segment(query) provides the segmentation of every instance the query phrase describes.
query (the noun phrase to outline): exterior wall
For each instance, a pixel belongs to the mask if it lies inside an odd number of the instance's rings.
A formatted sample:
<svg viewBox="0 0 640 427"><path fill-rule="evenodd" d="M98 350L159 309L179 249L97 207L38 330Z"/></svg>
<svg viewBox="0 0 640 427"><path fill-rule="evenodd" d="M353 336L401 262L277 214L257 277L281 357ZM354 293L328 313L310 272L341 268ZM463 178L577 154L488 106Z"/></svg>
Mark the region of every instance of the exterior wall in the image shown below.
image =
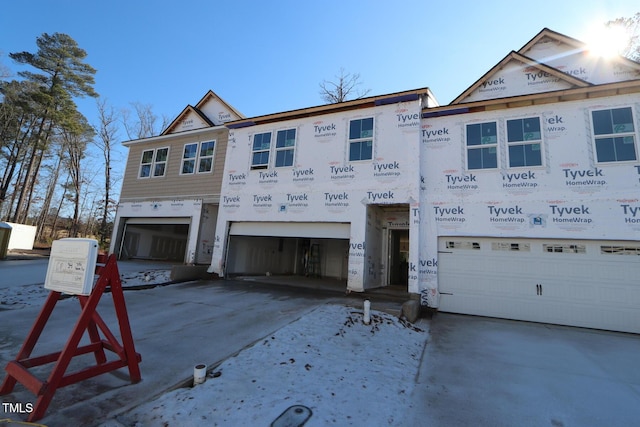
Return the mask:
<svg viewBox="0 0 640 427"><path fill-rule="evenodd" d="M351 291L379 285L380 260L367 255L369 250L380 243L367 240L376 238L377 233L366 230L380 220L373 217L368 218L368 205L417 205L419 173L418 159L419 149L419 122L421 102L417 100L298 119L286 120L230 130L214 250L210 271L223 275L228 227L231 222L244 221L329 222L351 223L347 286ZM296 128L296 147L293 167L286 167L251 170L252 140L254 134ZM350 119L374 117L373 160L348 161L348 129ZM417 290L417 276L412 286ZM416 224L415 240L418 235Z"/></svg>
<svg viewBox="0 0 640 427"><path fill-rule="evenodd" d="M181 199L187 197L197 197L206 202L218 202L222 180L228 135L228 130L224 128L217 128L209 131L191 132L180 134L175 134L165 137L155 138L151 141L140 140L129 145L129 153L125 170L121 194L121 201L125 201ZM212 173L197 173L186 175L180 175L184 145L190 143L210 141L215 140L214 164ZM142 155L145 150L161 148L169 147L168 159L164 176L160 177L138 178Z"/></svg>
<svg viewBox="0 0 640 427"><path fill-rule="evenodd" d="M196 264L209 264L211 260L215 235L215 229L217 221L218 205L216 204L204 204L202 210L202 214L198 236L198 242L196 250Z"/></svg>
<svg viewBox="0 0 640 427"><path fill-rule="evenodd" d="M422 123L420 212L421 228L419 277L423 301L436 308L438 303L438 236L474 236L630 240L640 240L640 165L640 161L597 163L592 133L591 110L621 107L632 107L634 118L636 154L639 150L640 102L638 93L577 101L430 118L425 118ZM543 166L507 168L506 120L536 116L541 118ZM465 128L467 124L498 121L498 169L466 170Z"/></svg>
<svg viewBox="0 0 640 427"><path fill-rule="evenodd" d="M145 218L152 222L159 218L184 217L190 221L186 253L184 261L188 263L210 263L215 233L215 228L228 139L228 129L221 127L210 129L174 134L153 138L149 141L140 140L128 145L129 151L118 209L115 220L110 252L118 252L122 242L126 220L130 218ZM215 140L213 163L213 171L205 173L181 174L183 153L185 144L210 141ZM143 153L146 150L164 148L169 147L165 173L162 177L138 178Z"/></svg>

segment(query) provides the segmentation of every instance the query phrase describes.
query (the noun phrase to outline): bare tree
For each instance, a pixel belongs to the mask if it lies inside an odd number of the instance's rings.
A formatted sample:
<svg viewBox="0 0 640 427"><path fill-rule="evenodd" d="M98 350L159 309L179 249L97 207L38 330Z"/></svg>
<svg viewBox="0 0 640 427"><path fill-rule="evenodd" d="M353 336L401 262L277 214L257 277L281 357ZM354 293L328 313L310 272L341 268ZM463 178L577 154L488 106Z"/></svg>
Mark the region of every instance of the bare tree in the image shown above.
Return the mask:
<svg viewBox="0 0 640 427"><path fill-rule="evenodd" d="M169 121L166 117L163 117L162 122L158 124L158 116L154 113L150 104L144 104L138 102L130 103L134 109L135 117L132 117L132 111L124 108L121 112L123 126L129 140L146 138L158 135L168 125Z"/></svg>
<svg viewBox="0 0 640 427"><path fill-rule="evenodd" d="M97 131L98 137L94 140L94 144L99 148L102 154L104 162L104 199L101 207L102 215L101 223L99 229L100 244L103 246L109 236L108 227L108 220L111 210L115 203L111 198L111 190L113 181L112 168L112 150L117 139L119 117L113 107L107 106L106 100L99 100L97 104L99 117L99 122Z"/></svg>
<svg viewBox="0 0 640 427"><path fill-rule="evenodd" d="M78 113L74 117L75 121L66 123L66 127L62 129L61 137L66 157L66 163L70 179L69 186L69 196L73 203L74 207L74 211L70 237L77 237L79 230L79 224L80 218L82 186L86 181L82 165L87 145L94 137L94 130L88 123L85 117Z"/></svg>
<svg viewBox="0 0 640 427"><path fill-rule="evenodd" d="M336 76L334 81L329 81L325 80L319 84L320 88L319 95L320 93L322 99L329 104L343 102L349 99L360 99L365 97L370 91L369 89L365 90L358 89L361 84L359 72L354 74L346 72L344 68L340 68L340 74Z"/></svg>
<svg viewBox="0 0 640 427"><path fill-rule="evenodd" d="M627 44L621 53L621 54L629 59L640 62L640 11L630 18L619 18L607 22L605 26L612 28L618 27L623 29L628 36L628 40Z"/></svg>

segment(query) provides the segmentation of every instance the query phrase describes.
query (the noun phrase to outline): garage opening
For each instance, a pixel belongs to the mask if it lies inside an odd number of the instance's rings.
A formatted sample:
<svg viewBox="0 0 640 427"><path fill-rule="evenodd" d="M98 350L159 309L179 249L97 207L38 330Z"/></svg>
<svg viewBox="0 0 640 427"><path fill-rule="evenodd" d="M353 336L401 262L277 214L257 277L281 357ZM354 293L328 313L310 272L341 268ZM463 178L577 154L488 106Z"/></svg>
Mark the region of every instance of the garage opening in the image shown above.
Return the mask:
<svg viewBox="0 0 640 427"><path fill-rule="evenodd" d="M184 262L186 254L190 223L190 218L131 218L126 221L119 257L121 259L142 259Z"/></svg>
<svg viewBox="0 0 640 427"><path fill-rule="evenodd" d="M226 260L226 272L227 276L252 275L288 275L304 277L347 279L348 254L349 250L349 224L338 223L334 224L320 223L265 223L233 223L231 227Z"/></svg>

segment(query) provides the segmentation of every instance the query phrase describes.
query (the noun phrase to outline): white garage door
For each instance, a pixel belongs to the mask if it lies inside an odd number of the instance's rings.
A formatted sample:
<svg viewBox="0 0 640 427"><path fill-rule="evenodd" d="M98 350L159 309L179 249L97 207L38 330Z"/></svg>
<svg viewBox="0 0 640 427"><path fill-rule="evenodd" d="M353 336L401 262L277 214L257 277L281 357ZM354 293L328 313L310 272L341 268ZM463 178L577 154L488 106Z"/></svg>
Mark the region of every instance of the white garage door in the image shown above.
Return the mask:
<svg viewBox="0 0 640 427"><path fill-rule="evenodd" d="M441 311L593 328L627 332L640 333L640 242L607 241L484 238L470 237L440 237L439 243L438 275Z"/></svg>

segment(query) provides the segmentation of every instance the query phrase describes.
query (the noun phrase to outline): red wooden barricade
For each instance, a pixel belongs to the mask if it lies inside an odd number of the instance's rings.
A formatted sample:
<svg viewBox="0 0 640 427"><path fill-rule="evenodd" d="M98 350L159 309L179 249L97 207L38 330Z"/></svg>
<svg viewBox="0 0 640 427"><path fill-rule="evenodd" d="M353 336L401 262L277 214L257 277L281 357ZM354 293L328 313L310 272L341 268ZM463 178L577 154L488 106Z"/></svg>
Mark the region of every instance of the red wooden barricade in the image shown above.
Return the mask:
<svg viewBox="0 0 640 427"><path fill-rule="evenodd" d="M99 255L96 271L99 276L90 296L78 296L82 311L62 351L35 357L30 356L61 294L57 291L51 291L47 299L15 360L9 362L5 368L7 374L0 388L0 395L10 394L18 381L38 397L28 418L29 422L38 420L42 418L57 389L128 366L131 382L135 383L141 380L139 365L141 358L140 354L136 353L125 303L123 291L115 255L111 255ZM117 339L100 316L96 309L101 298L107 289L110 289L120 330L122 345ZM89 353L94 353L96 364L74 372L65 373L73 357ZM29 372L29 368L48 364L56 363L47 380L41 380ZM78 346L86 330L91 344ZM109 350L117 355L117 360L108 361L105 350ZM100 330L106 338L101 338Z"/></svg>

